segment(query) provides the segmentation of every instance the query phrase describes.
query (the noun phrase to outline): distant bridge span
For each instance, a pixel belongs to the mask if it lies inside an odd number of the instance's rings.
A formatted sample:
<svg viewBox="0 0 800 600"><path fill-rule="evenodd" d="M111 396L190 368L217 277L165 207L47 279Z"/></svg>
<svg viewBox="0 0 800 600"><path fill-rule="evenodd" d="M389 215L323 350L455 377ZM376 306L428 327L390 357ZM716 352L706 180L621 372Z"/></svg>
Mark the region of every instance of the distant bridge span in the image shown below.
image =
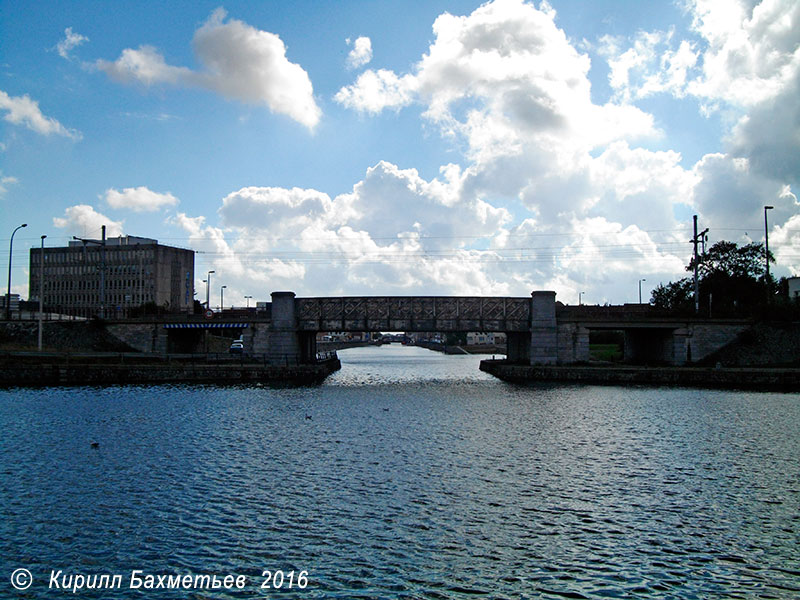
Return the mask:
<svg viewBox="0 0 800 600"><path fill-rule="evenodd" d="M498 331L529 331L531 324L531 298L485 297L444 297L422 296L418 297L352 297L330 298L296 298L294 310L298 329L302 331L402 331L407 332Z"/></svg>

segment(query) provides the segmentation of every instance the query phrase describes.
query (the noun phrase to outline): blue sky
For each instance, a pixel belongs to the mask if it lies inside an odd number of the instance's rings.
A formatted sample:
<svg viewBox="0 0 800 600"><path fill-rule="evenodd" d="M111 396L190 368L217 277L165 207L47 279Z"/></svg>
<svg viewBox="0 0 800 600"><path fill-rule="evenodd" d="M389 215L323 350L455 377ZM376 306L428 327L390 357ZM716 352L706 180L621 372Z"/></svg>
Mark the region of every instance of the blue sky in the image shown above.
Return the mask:
<svg viewBox="0 0 800 600"><path fill-rule="evenodd" d="M13 290L27 297L27 253L46 233L48 245L64 245L73 235L98 237L103 223L112 235L141 235L197 251L197 296L204 296L203 273L213 268L227 300L241 305L245 294L268 300L270 291L288 289L301 295L364 294L528 294L535 289L554 289L563 302L618 303L637 300L639 278L646 278L644 289L682 276L690 251L691 214L697 214L713 240L763 241L763 206L770 203L770 246L778 257L777 275L795 274L800 252L800 214L796 197L800 174L800 10L794 1L684 0L677 2L412 2L37 2L0 2L0 261L7 262L9 232L25 221L14 242Z"/></svg>

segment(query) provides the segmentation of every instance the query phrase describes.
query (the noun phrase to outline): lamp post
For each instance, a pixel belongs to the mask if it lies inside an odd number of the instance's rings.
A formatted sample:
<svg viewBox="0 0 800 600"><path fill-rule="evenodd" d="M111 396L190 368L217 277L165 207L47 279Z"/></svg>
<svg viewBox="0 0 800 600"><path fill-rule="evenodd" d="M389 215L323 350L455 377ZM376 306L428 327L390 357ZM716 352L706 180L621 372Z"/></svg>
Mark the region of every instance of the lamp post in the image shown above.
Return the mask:
<svg viewBox="0 0 800 600"><path fill-rule="evenodd" d="M210 301L209 294L210 286L211 274L216 272L213 270L209 271L208 271L206 280L204 280L206 284L206 310L210 309Z"/></svg>
<svg viewBox="0 0 800 600"><path fill-rule="evenodd" d="M765 251L766 273L765 283L767 287L768 298L769 296L770 273L769 256L768 229L768 222L767 211L775 207L767 205L764 208L765 237Z"/></svg>
<svg viewBox="0 0 800 600"><path fill-rule="evenodd" d="M21 228L27 227L27 223L24 223L14 229L11 235L10 241L9 252L8 282L6 301L6 320L10 320L11 316L10 302L11 300L11 278L12 260L13 242L14 234Z"/></svg>
<svg viewBox="0 0 800 600"><path fill-rule="evenodd" d="M228 286L224 285L220 287L220 311L222 312L224 308L224 290Z"/></svg>
<svg viewBox="0 0 800 600"><path fill-rule="evenodd" d="M42 352L43 323L43 294L44 272L44 241L47 236L42 234L41 239L40 262L39 300L38 329L38 351Z"/></svg>
<svg viewBox="0 0 800 600"><path fill-rule="evenodd" d="M252 295L247 295L243 297L247 300L246 301L247 305L246 306L249 310L249 302L252 297Z"/></svg>
<svg viewBox="0 0 800 600"><path fill-rule="evenodd" d="M643 281L646 281L645 277L638 280L639 304L642 304L642 289L641 285Z"/></svg>

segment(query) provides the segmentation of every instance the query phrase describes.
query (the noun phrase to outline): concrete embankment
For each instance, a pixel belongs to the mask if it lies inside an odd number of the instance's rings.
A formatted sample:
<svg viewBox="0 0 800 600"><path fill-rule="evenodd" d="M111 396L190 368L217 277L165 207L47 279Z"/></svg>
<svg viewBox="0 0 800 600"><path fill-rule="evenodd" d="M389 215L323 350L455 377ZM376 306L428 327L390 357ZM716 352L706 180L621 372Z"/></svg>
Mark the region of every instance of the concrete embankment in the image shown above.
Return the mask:
<svg viewBox="0 0 800 600"><path fill-rule="evenodd" d="M65 355L33 357L28 353L8 353L0 356L0 387L27 386L90 385L119 384L197 383L220 384L286 382L296 384L313 384L321 382L327 376L341 367L339 359L335 357L314 364L270 365L252 361L222 360L215 362L182 359L178 357L138 357L125 354Z"/></svg>
<svg viewBox="0 0 800 600"><path fill-rule="evenodd" d="M800 368L760 368L662 367L617 366L534 366L509 364L503 361L481 361L480 369L501 379L513 382L560 382L617 385L659 385L697 387L795 391L800 391Z"/></svg>

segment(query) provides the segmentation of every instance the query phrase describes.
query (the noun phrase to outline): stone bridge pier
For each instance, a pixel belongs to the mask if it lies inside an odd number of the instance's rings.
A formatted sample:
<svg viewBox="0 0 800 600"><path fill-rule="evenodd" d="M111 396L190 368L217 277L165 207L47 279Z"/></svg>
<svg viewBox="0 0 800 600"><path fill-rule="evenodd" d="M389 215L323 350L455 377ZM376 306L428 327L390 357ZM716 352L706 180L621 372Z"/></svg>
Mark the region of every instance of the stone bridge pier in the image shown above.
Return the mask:
<svg viewBox="0 0 800 600"><path fill-rule="evenodd" d="M316 358L316 331L302 331L298 329L296 310L295 293L288 291L280 291L271 293L272 303L272 312L271 321L265 337L261 344L255 343L253 347L265 346L262 351L266 352L267 360L272 364L293 364L314 362Z"/></svg>

